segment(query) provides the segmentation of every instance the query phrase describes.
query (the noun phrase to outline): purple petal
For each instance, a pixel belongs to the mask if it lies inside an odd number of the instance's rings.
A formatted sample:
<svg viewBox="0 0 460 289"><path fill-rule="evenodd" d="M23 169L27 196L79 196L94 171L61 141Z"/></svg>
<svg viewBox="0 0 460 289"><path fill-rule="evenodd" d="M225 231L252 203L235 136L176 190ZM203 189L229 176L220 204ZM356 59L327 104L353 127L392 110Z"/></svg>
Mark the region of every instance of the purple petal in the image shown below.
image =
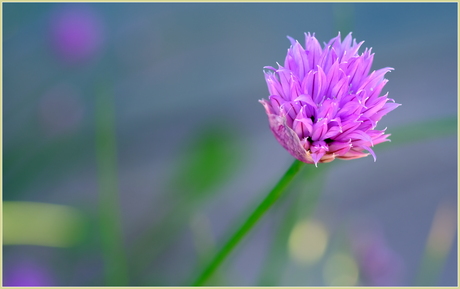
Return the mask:
<svg viewBox="0 0 460 289"><path fill-rule="evenodd" d="M349 151L351 147L352 146L350 141L346 142L335 141L330 144L329 145L329 152L333 153L338 156L343 155Z"/></svg>
<svg viewBox="0 0 460 289"><path fill-rule="evenodd" d="M311 156L316 166L317 164L321 159L329 150L328 145L323 141L315 141L310 148L311 152Z"/></svg>
<svg viewBox="0 0 460 289"><path fill-rule="evenodd" d="M341 128L338 126L331 126L333 127L329 127L329 128L325 134L324 133L323 139L333 138L338 135L341 131Z"/></svg>
<svg viewBox="0 0 460 289"><path fill-rule="evenodd" d="M305 40L306 44L305 45L305 49L307 52L308 57L309 69L314 69L318 63L322 52L321 46L315 37L309 33L305 35Z"/></svg>
<svg viewBox="0 0 460 289"><path fill-rule="evenodd" d="M328 128L327 125L327 119L322 119L317 122L313 124L313 132L311 138L313 140L323 140Z"/></svg>
<svg viewBox="0 0 460 289"><path fill-rule="evenodd" d="M301 110L298 114L296 118L293 123L293 128L294 130L301 139L308 137L312 135L313 125L311 118L305 116L305 111L303 106Z"/></svg>
<svg viewBox="0 0 460 289"><path fill-rule="evenodd" d="M368 153L363 153L362 151L358 151L352 148L346 153L340 156L335 157L337 158L347 160L355 159L365 157L369 155Z"/></svg>
<svg viewBox="0 0 460 289"><path fill-rule="evenodd" d="M304 162L313 164L314 162L311 156L310 152L306 151L301 143L299 138L295 132L287 125L286 118L272 114L268 115L270 127L275 137L278 141L291 155L300 160Z"/></svg>

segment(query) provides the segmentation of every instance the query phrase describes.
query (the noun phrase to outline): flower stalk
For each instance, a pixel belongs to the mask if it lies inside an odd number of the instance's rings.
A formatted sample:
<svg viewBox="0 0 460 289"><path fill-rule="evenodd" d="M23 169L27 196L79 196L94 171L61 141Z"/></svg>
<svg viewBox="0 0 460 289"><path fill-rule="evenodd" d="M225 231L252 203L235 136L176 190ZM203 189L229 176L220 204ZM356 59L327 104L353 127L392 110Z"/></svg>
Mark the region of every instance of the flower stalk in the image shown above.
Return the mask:
<svg viewBox="0 0 460 289"><path fill-rule="evenodd" d="M273 205L282 195L285 190L297 174L306 163L296 160L294 162L275 186L241 226L228 240L207 266L202 272L193 284L195 286L199 286L204 285L206 281L210 278L217 269L239 243L250 231L260 219Z"/></svg>

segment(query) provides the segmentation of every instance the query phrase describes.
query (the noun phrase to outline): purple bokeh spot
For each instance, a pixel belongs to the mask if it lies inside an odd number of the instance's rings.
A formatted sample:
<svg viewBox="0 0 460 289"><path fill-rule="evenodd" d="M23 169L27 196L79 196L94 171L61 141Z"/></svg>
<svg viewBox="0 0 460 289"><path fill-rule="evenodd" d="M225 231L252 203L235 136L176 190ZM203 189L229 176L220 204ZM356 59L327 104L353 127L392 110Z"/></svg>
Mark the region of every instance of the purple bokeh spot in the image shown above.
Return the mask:
<svg viewBox="0 0 460 289"><path fill-rule="evenodd" d="M87 6L75 5L65 5L60 7L51 17L51 25L50 29L52 45L55 51L64 61L72 63L80 62L88 59L96 54L100 49L104 41L103 25L100 17L91 9Z"/></svg>
<svg viewBox="0 0 460 289"><path fill-rule="evenodd" d="M31 261L24 261L20 263L17 263L11 266L4 264L3 272L3 286L53 286L54 282L52 277L49 271L44 267L39 264L35 263Z"/></svg>
<svg viewBox="0 0 460 289"><path fill-rule="evenodd" d="M395 252L388 244L385 238L382 230L378 225L374 224L373 226L364 226L355 230L352 239L354 252L361 271L362 281L369 286L400 286L402 285L405 268L402 257Z"/></svg>

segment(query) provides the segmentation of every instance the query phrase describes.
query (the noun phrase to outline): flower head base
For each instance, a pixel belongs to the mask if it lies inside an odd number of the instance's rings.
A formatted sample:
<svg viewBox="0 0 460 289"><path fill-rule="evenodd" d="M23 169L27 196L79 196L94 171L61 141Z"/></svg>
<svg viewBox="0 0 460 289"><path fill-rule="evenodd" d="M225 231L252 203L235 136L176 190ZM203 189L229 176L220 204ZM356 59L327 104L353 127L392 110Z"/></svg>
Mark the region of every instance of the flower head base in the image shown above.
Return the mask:
<svg viewBox="0 0 460 289"><path fill-rule="evenodd" d="M305 33L305 48L295 40L289 37L291 44L285 60L284 67L278 64L278 68L266 67L265 77L270 95L268 100L259 100L264 106L269 119L270 127L279 143L300 161L313 164L331 162L336 158L343 159L352 159L364 157L371 154L376 158L371 146L390 140L383 130L374 130L379 120L386 114L400 105L385 95L379 96L387 81L383 76L394 68L386 67L369 74L374 54L368 48L359 56L358 51L363 42L357 43L349 33L342 42L340 33L322 48L314 35Z"/></svg>

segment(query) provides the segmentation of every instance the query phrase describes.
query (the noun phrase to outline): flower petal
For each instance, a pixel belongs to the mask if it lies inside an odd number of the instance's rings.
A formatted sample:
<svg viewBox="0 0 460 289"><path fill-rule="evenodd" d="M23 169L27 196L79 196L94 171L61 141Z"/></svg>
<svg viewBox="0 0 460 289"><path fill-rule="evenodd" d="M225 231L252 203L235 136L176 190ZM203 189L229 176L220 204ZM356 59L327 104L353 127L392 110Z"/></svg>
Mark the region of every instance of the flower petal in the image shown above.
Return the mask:
<svg viewBox="0 0 460 289"><path fill-rule="evenodd" d="M295 132L287 125L286 118L284 117L273 114L268 114L269 122L270 127L275 137L280 144L293 156L297 159L303 162L313 164L314 162L309 151L305 150L301 143L299 138Z"/></svg>

